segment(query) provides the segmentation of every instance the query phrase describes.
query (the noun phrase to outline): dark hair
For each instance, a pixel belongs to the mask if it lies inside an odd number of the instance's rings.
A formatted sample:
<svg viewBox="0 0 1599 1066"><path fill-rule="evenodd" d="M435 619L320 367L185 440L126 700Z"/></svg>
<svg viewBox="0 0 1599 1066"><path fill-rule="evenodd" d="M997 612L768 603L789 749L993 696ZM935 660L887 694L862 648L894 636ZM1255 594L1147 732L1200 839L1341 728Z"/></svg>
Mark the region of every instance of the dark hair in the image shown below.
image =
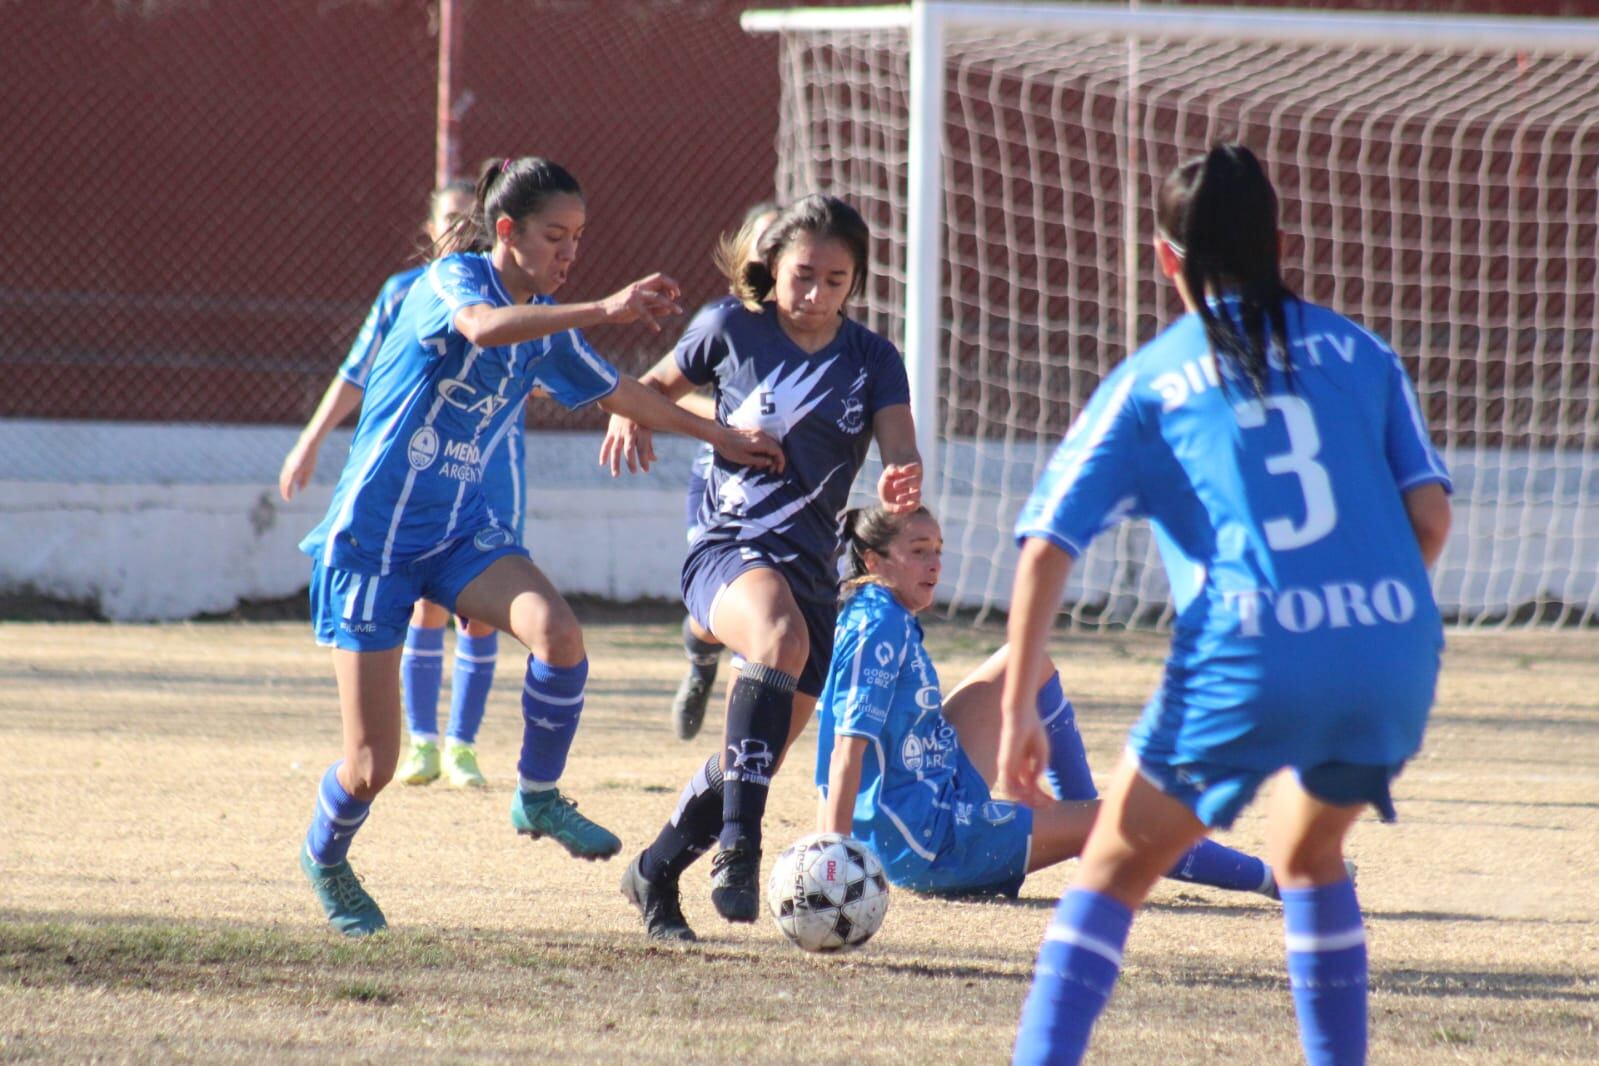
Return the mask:
<svg viewBox="0 0 1599 1066"><path fill-rule="evenodd" d="M474 204L470 214L458 216L432 250L433 257L468 251L486 251L494 247L494 222L503 215L519 226L524 219L539 212L551 197L561 193L583 197L582 188L575 178L560 165L539 157L492 158L484 162L474 189Z"/></svg>
<svg viewBox="0 0 1599 1066"><path fill-rule="evenodd" d="M717 268L728 280L730 292L736 296L744 268L751 258L754 251L756 229L761 220L780 213L781 207L774 201L763 201L750 207L745 213L737 230L722 234L719 238L713 253L713 260Z"/></svg>
<svg viewBox="0 0 1599 1066"><path fill-rule="evenodd" d="M853 298L864 291L867 278L870 235L869 227L859 213L843 200L836 197L813 194L798 200L782 211L763 233L757 245L758 261L743 265L734 287L734 294L754 310L770 295L775 285L775 274L779 259L803 232L817 238L837 239L846 245L854 260L854 275L849 296Z"/></svg>
<svg viewBox="0 0 1599 1066"><path fill-rule="evenodd" d="M1214 352L1240 370L1257 394L1265 391L1268 362L1275 348L1285 375L1289 370L1286 304L1296 298L1281 280L1279 261L1278 201L1274 189L1255 155L1244 145L1225 143L1214 146L1206 156L1185 162L1166 177L1158 195L1157 222L1161 233L1183 257L1183 278ZM1206 299L1207 292L1226 293L1238 299L1238 315L1215 312Z"/></svg>
<svg viewBox="0 0 1599 1066"><path fill-rule="evenodd" d="M845 512L842 525L844 553L844 571L841 580L841 599L848 599L862 584L876 580L866 565L865 552L870 551L883 555L912 519L924 515L931 517L930 511L925 505L906 513L894 513L881 506L855 507Z"/></svg>

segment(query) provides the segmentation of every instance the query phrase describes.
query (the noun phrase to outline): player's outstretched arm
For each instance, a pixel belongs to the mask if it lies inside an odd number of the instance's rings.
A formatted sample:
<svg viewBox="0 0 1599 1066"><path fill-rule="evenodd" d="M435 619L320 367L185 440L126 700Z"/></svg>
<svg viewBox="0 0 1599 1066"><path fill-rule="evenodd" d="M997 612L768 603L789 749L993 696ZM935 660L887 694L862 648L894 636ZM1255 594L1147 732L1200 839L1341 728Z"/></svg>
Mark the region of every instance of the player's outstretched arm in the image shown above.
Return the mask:
<svg viewBox="0 0 1599 1066"><path fill-rule="evenodd" d="M1447 493L1441 484L1432 481L1403 493L1404 504L1426 567L1431 568L1441 554L1452 524L1452 508Z"/></svg>
<svg viewBox="0 0 1599 1066"><path fill-rule="evenodd" d="M364 390L337 374L325 391L318 406L281 466L278 481L279 493L286 502L308 484L314 473L320 447L329 432L340 424L361 405Z"/></svg>
<svg viewBox="0 0 1599 1066"><path fill-rule="evenodd" d="M601 464L610 465L612 477L619 476L621 464L625 461L629 473L649 470L656 457L653 446L653 431L633 420L613 414L609 421L606 437L601 447ZM715 418L714 404L708 401L703 405L689 403L694 385L681 372L672 353L668 353L653 367L638 379L640 384L677 403L695 415L710 420Z"/></svg>
<svg viewBox="0 0 1599 1066"><path fill-rule="evenodd" d="M472 343L484 348L525 342L571 329L589 328L597 325L642 323L658 333L661 319L681 313L678 284L670 278L659 273L637 280L600 301L568 304L523 304L501 307L473 303L457 312L453 321L457 330Z"/></svg>
<svg viewBox="0 0 1599 1066"><path fill-rule="evenodd" d="M1056 802L1038 783L1048 763L1049 741L1037 713L1035 678L1040 678L1046 656L1046 645L1073 562L1069 553L1045 539L1029 538L1022 547L1012 590L1007 635L1012 657L1005 674L1001 708L1001 726L997 764L996 791L1034 807L1044 807Z"/></svg>
<svg viewBox="0 0 1599 1066"><path fill-rule="evenodd" d="M598 403L603 410L653 429L678 433L708 442L724 457L739 465L781 472L786 462L780 443L760 430L728 427L692 414L631 377L622 376L616 390ZM611 467L613 475L619 473L621 443L608 434L601 451L600 464Z"/></svg>
<svg viewBox="0 0 1599 1066"><path fill-rule="evenodd" d="M819 832L852 835L854 807L859 789L867 741L865 737L842 735L836 738L830 761L828 790L823 803Z"/></svg>
<svg viewBox="0 0 1599 1066"><path fill-rule="evenodd" d="M873 432L884 467L878 483L878 494L881 502L890 512L901 513L912 511L921 505L922 471L920 456L916 441L914 420L909 405L897 404L879 410L873 419Z"/></svg>

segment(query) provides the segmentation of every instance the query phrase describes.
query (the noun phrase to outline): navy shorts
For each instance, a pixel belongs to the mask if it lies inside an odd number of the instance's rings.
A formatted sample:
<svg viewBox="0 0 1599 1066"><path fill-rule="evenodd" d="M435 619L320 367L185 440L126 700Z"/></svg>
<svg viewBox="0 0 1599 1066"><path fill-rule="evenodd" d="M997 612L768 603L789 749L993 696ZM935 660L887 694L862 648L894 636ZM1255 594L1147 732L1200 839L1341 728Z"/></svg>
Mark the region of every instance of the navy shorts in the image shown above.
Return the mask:
<svg viewBox="0 0 1599 1066"><path fill-rule="evenodd" d="M684 603L695 622L707 632L716 635L711 620L720 597L739 576L748 571L765 568L787 577L786 567L759 546L733 541L701 541L692 546L684 565L681 587ZM797 691L813 697L820 696L830 664L837 613L837 601L820 602L795 596L809 636L809 657L798 678Z"/></svg>

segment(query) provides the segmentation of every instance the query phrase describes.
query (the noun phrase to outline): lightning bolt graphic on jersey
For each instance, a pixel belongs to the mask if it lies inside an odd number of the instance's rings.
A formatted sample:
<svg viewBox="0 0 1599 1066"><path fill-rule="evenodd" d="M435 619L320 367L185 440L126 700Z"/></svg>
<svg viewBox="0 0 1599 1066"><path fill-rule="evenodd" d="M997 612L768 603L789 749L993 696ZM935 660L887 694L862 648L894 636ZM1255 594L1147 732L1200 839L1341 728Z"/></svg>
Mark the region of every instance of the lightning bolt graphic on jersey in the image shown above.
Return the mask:
<svg viewBox="0 0 1599 1066"><path fill-rule="evenodd" d="M819 364L800 363L791 369L789 363L782 364L744 398L737 408L728 415L727 424L734 427L760 429L782 440L790 430L830 394L832 389L824 390L814 397L809 393L836 360L837 356Z"/></svg>
<svg viewBox="0 0 1599 1066"><path fill-rule="evenodd" d="M789 519L802 510L822 493L833 476L848 465L841 462L826 474L812 491L765 515L753 516L748 511L757 507L782 485L781 481L758 471L746 469L733 474L722 485L718 493L719 510L738 526L738 540L749 540L765 532L783 532Z"/></svg>

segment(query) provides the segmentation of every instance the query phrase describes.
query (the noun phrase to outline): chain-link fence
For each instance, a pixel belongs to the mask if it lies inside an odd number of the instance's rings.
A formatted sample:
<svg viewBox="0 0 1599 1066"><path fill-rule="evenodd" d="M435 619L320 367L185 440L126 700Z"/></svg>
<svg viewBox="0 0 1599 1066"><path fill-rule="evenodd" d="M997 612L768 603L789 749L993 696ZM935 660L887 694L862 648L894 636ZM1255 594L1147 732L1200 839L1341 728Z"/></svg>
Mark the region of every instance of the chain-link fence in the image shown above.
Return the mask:
<svg viewBox="0 0 1599 1066"><path fill-rule="evenodd" d="M90 420L95 422L294 425L308 417L385 277L415 260L433 172L437 95L438 11L413 0L238 2L0 2L0 54L6 105L0 113L0 177L6 252L0 259L0 420ZM747 203L771 196L778 89L775 41L747 37L738 27L739 3L460 1L455 107L462 170L491 154L542 154L562 162L585 183L591 216L582 256L562 299L596 298L649 270L672 272L694 303L720 290L708 253L717 232L737 222ZM593 342L624 368L638 373L670 345L681 323L662 337L626 327L593 330ZM53 479L94 480L101 457L61 455L59 440L37 442L41 455L10 455L13 473L49 466ZM533 427L598 425L595 411L570 414L545 403L529 412ZM162 479L205 480L213 473L204 454L162 463ZM275 468L282 434L261 435L263 469Z"/></svg>

